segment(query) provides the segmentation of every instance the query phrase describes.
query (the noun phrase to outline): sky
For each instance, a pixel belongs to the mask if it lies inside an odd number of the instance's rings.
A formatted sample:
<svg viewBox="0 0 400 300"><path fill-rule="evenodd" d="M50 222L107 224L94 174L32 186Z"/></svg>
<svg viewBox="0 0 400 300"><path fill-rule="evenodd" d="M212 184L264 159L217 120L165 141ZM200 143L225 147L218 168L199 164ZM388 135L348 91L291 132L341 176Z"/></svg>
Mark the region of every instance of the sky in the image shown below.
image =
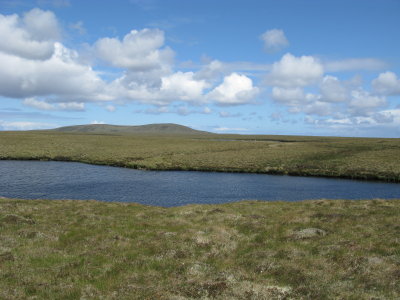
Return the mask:
<svg viewBox="0 0 400 300"><path fill-rule="evenodd" d="M43 129L82 124L139 125L157 123L176 123L196 129L220 133L381 137L400 138L400 0L167 0L26 0L0 0L0 130L20 130Z"/></svg>

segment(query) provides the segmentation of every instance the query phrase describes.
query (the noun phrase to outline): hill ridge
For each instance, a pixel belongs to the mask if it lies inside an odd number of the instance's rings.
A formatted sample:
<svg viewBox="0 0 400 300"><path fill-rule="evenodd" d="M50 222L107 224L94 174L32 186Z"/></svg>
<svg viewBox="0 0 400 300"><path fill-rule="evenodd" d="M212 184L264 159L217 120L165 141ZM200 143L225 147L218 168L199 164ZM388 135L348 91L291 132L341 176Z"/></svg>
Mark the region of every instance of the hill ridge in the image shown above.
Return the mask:
<svg viewBox="0 0 400 300"><path fill-rule="evenodd" d="M209 132L196 130L186 126L178 124L170 123L154 123L156 124L136 125L123 125L101 124L92 124L78 125L66 126L53 129L54 131L65 132L104 134L171 134L210 134Z"/></svg>

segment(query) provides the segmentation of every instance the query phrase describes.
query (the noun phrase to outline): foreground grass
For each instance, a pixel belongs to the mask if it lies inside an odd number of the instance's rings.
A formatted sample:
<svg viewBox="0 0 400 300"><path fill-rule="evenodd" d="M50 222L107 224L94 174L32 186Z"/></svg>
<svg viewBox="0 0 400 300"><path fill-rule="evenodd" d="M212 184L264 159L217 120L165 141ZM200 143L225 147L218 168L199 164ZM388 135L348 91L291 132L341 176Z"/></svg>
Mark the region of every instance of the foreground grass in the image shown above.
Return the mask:
<svg viewBox="0 0 400 300"><path fill-rule="evenodd" d="M127 135L60 133L52 131L42 132L0 132L0 159L23 159L72 161L154 170L190 170L263 173L354 178L400 182L400 146L400 139L335 138L321 137L268 136L218 135L197 135L193 136L175 135L164 136L148 135Z"/></svg>
<svg viewBox="0 0 400 300"><path fill-rule="evenodd" d="M326 200L291 203L246 201L221 205L194 205L170 208L153 207L131 204L84 201L15 200L2 198L0 202L0 299L258 299L398 299L400 295L400 200L332 201Z"/></svg>

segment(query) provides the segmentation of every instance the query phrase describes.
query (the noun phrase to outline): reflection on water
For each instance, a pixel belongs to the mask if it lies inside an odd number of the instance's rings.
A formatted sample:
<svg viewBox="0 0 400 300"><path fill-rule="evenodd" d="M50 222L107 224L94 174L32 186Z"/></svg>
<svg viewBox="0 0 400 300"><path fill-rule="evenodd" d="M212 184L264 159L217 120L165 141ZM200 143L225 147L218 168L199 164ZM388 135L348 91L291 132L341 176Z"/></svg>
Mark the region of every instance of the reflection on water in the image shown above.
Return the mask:
<svg viewBox="0 0 400 300"><path fill-rule="evenodd" d="M319 199L323 198L340 199L395 198L400 198L400 184L358 181L338 179L306 177L278 176L274 175L227 173L167 171L145 171L67 162L13 161L0 161L0 196L31 199L94 199L106 201L134 202L151 205L168 206L176 206L194 203L204 204L222 203L247 199L296 201L308 199Z"/></svg>

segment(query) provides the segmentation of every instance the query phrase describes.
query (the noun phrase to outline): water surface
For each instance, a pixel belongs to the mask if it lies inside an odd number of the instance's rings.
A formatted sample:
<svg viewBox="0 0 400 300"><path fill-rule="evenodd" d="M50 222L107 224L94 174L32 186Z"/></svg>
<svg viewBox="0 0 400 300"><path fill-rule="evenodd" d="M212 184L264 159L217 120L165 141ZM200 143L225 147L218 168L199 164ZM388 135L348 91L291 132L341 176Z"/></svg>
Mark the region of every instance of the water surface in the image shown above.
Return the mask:
<svg viewBox="0 0 400 300"><path fill-rule="evenodd" d="M194 203L203 204L223 203L247 199L296 201L308 199L319 199L323 198L340 199L400 198L400 184L325 178L285 176L258 174L172 171L146 171L68 162L14 161L0 161L0 196L13 198L36 199L93 199L105 201L134 202L150 205L169 206L177 206Z"/></svg>

